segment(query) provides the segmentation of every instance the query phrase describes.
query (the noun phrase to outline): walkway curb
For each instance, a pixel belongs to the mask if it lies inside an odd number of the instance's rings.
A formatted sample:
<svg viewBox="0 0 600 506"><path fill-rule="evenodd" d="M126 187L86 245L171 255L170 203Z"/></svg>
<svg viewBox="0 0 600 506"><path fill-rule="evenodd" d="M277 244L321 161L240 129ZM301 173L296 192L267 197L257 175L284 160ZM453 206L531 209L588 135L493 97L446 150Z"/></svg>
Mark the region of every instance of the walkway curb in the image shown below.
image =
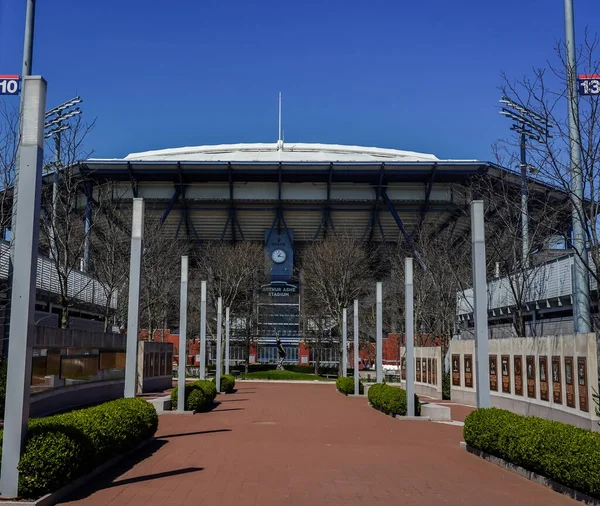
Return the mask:
<svg viewBox="0 0 600 506"><path fill-rule="evenodd" d="M154 435L152 437L141 443L133 449L108 461L94 469L89 473L81 477L59 489L43 496L38 499L29 501L16 499L0 499L0 506L53 506L64 498L72 493L99 475L103 473L120 462L146 446L155 440Z"/></svg>
<svg viewBox="0 0 600 506"><path fill-rule="evenodd" d="M486 453L476 448L475 449L464 442L460 442L460 447L470 453L482 459L492 463L517 474L529 480L544 486L564 495L568 496L575 500L579 501L591 506L600 506L600 500L578 491L544 476L511 463L503 459Z"/></svg>

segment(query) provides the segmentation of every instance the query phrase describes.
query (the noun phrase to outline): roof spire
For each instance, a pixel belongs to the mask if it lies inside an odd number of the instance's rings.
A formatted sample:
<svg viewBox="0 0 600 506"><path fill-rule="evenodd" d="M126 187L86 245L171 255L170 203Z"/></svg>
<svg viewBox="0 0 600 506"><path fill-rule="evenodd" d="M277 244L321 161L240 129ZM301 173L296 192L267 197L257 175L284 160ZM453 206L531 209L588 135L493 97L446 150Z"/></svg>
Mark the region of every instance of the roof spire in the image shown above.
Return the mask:
<svg viewBox="0 0 600 506"><path fill-rule="evenodd" d="M278 109L278 120L279 118L278 124L279 128L278 129L278 135L277 150L282 152L283 148L282 125L282 94L283 93L279 92Z"/></svg>

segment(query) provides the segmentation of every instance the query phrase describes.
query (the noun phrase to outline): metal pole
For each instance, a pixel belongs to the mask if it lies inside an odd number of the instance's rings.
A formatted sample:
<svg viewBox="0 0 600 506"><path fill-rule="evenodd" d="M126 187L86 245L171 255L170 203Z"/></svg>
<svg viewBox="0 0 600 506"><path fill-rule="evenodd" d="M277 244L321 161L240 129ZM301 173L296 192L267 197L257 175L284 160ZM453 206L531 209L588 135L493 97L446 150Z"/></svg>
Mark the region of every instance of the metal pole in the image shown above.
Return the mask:
<svg viewBox="0 0 600 506"><path fill-rule="evenodd" d="M584 196L581 160L581 141L579 129L579 119L575 36L573 0L564 0L565 22L565 35L567 58L567 82L570 149L571 178L572 218L574 258L574 287L573 291L574 321L574 329L576 333L588 333L592 330L589 302L589 281L587 252L585 247L584 216L582 201Z"/></svg>
<svg viewBox="0 0 600 506"><path fill-rule="evenodd" d="M383 382L382 359L382 286L382 282L377 282L376 295L376 379L377 383Z"/></svg>
<svg viewBox="0 0 600 506"><path fill-rule="evenodd" d="M347 310L345 307L343 310L342 334L342 377L347 377Z"/></svg>
<svg viewBox="0 0 600 506"><path fill-rule="evenodd" d="M488 308L487 297L486 262L484 216L484 204L482 200L472 201L471 209L472 253L474 297L475 340L476 356L476 386L477 408L490 407L489 370L488 329L488 319L487 312Z"/></svg>
<svg viewBox="0 0 600 506"><path fill-rule="evenodd" d="M405 322L406 344L406 384L407 406L407 416L415 416L415 409L414 396L415 392L414 377L415 360L414 345L414 304L413 281L413 258L405 258Z"/></svg>
<svg viewBox="0 0 600 506"><path fill-rule="evenodd" d="M187 307L188 285L188 256L181 256L181 275L180 298L180 312L179 335L178 381L178 411L182 412L185 411L185 389L186 375L187 355L186 351L187 323Z"/></svg>
<svg viewBox="0 0 600 506"><path fill-rule="evenodd" d="M206 379L206 314L207 298L206 281L201 281L201 310L200 333L200 355L199 378L203 380Z"/></svg>
<svg viewBox="0 0 600 506"><path fill-rule="evenodd" d="M520 156L521 160L520 164L521 168L521 216L522 238L522 264L523 268L528 268L529 240L528 211L527 167L526 152L526 137L523 131L520 136Z"/></svg>
<svg viewBox="0 0 600 506"><path fill-rule="evenodd" d="M0 478L0 495L4 497L16 497L18 493L18 465L29 419L29 407L36 286L41 188L41 175L44 141L43 134L47 83L41 76L23 78L23 101L27 106L23 110L20 126L21 139L19 161L23 184L18 185L19 198L17 203L15 224L18 230L14 244L14 272L11 301L10 326L4 424Z"/></svg>
<svg viewBox="0 0 600 506"><path fill-rule="evenodd" d="M216 344L217 348L216 353L216 383L217 391L220 392L221 390L221 368L222 356L221 347L222 333L221 329L222 325L222 299L220 296L218 299L217 316L217 335Z"/></svg>
<svg viewBox="0 0 600 506"><path fill-rule="evenodd" d="M359 315L358 300L354 300L354 348L353 352L354 366L354 394L358 396L360 392L359 387Z"/></svg>
<svg viewBox="0 0 600 506"><path fill-rule="evenodd" d="M142 245L144 224L144 202L142 198L133 198L132 223L132 231L130 265L129 291L126 356L125 383L124 397L131 398L135 397L137 389L137 360L138 348L141 271L143 249Z"/></svg>
<svg viewBox="0 0 600 506"><path fill-rule="evenodd" d="M22 67L22 77L30 76L32 71L33 53L34 30L35 16L35 7L36 3L35 0L27 0L25 34Z"/></svg>
<svg viewBox="0 0 600 506"><path fill-rule="evenodd" d="M230 360L230 308L228 307L226 308L225 329L225 374L229 374Z"/></svg>

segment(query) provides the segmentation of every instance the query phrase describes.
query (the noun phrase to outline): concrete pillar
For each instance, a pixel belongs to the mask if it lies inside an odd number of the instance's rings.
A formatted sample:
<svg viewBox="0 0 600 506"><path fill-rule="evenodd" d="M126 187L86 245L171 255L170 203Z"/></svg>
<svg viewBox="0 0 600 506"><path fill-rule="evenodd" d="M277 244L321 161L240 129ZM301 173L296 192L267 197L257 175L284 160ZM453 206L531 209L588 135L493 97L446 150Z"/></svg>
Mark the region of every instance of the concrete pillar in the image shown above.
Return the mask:
<svg viewBox="0 0 600 506"><path fill-rule="evenodd" d="M472 248L472 259L474 294L474 307L476 370L476 386L477 408L483 408L490 407L489 370L488 329L488 311L485 243L484 212L484 204L482 200L472 201L471 208Z"/></svg>
<svg viewBox="0 0 600 506"><path fill-rule="evenodd" d="M132 231L130 265L129 295L128 308L127 335L125 380L125 388L124 395L127 399L135 397L137 389L137 364L139 325L140 297L141 279L141 269L143 249L142 243L143 239L144 219L144 201L140 198L133 198L132 223Z"/></svg>
<svg viewBox="0 0 600 506"><path fill-rule="evenodd" d="M200 357L199 374L199 378L203 380L206 379L206 312L207 300L206 281L201 281L201 310L200 333Z"/></svg>
<svg viewBox="0 0 600 506"><path fill-rule="evenodd" d="M216 381L217 391L220 392L221 374L221 367L222 357L221 346L222 334L221 330L222 324L222 299L220 296L218 299L217 316L217 331L216 344L217 348L216 353Z"/></svg>
<svg viewBox="0 0 600 506"><path fill-rule="evenodd" d="M13 270L11 297L7 379L0 479L0 494L8 499L18 496L18 472L17 467L26 435L29 416L29 406L33 339L40 212L41 192L41 177L44 141L44 125L47 83L41 76L23 78L22 100L23 104L20 129L21 139L19 154L17 188L18 198L15 205Z"/></svg>
<svg viewBox="0 0 600 506"><path fill-rule="evenodd" d="M358 300L354 300L354 358L354 391L355 395L359 395L360 390L359 389L359 327Z"/></svg>
<svg viewBox="0 0 600 506"><path fill-rule="evenodd" d="M188 275L188 256L181 256L181 276L180 299L179 348L178 384L178 411L183 412L185 409L185 389L186 373L187 355L186 351L187 317Z"/></svg>
<svg viewBox="0 0 600 506"><path fill-rule="evenodd" d="M414 378L415 359L414 348L414 305L413 282L413 258L405 258L405 310L406 358L406 382L407 404L407 415L411 416L415 416L415 410L414 395L415 391Z"/></svg>
<svg viewBox="0 0 600 506"><path fill-rule="evenodd" d="M345 307L343 310L342 334L342 376L345 377L347 376L347 310Z"/></svg>
<svg viewBox="0 0 600 506"><path fill-rule="evenodd" d="M225 329L225 374L230 374L230 308L228 307L226 308Z"/></svg>
<svg viewBox="0 0 600 506"><path fill-rule="evenodd" d="M382 282L377 282L376 293L376 379L377 383L383 382L383 371L382 364L383 360L382 353L382 332L383 334L382 325Z"/></svg>

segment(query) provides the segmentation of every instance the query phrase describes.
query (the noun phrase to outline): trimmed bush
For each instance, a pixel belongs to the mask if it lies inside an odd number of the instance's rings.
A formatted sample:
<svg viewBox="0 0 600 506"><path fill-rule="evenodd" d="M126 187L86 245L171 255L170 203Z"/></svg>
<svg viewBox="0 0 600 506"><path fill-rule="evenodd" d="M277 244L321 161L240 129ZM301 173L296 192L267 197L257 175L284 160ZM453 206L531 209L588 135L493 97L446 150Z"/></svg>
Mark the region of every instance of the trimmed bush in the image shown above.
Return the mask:
<svg viewBox="0 0 600 506"><path fill-rule="evenodd" d="M213 402L217 395L217 391L216 386L212 381L204 380L200 380L192 384L203 391L207 398L207 405Z"/></svg>
<svg viewBox="0 0 600 506"><path fill-rule="evenodd" d="M227 374L223 374L221 377L221 383L219 391L227 393L233 392L235 385L235 377L231 375ZM216 385L216 378L213 378L213 381Z"/></svg>
<svg viewBox="0 0 600 506"><path fill-rule="evenodd" d="M466 418L463 430L463 437L468 445L527 469L592 496L600 499L600 434L566 424L534 417L527 417L496 408L483 408L475 411Z"/></svg>
<svg viewBox="0 0 600 506"><path fill-rule="evenodd" d="M37 497L56 490L80 477L115 456L127 452L154 435L158 425L158 418L155 408L143 399L120 399L92 407L30 421L24 451L18 464L19 474L19 494L24 497ZM0 432L0 441L4 433Z"/></svg>
<svg viewBox="0 0 600 506"><path fill-rule="evenodd" d="M336 387L338 391L346 395L355 394L354 382L354 378L344 377L339 377L336 381ZM359 380L359 392L361 395L364 394L364 388L363 384Z"/></svg>
<svg viewBox="0 0 600 506"><path fill-rule="evenodd" d="M199 411L205 408L207 404L207 397L203 390L197 387L192 389L188 396L186 400L186 409L193 411Z"/></svg>
<svg viewBox="0 0 600 506"><path fill-rule="evenodd" d="M406 416L407 412L406 391L400 388L392 387L385 383L378 383L371 386L368 391L368 399L374 408L393 416L397 415ZM416 415L420 416L421 410L421 406L416 393L414 397Z"/></svg>

